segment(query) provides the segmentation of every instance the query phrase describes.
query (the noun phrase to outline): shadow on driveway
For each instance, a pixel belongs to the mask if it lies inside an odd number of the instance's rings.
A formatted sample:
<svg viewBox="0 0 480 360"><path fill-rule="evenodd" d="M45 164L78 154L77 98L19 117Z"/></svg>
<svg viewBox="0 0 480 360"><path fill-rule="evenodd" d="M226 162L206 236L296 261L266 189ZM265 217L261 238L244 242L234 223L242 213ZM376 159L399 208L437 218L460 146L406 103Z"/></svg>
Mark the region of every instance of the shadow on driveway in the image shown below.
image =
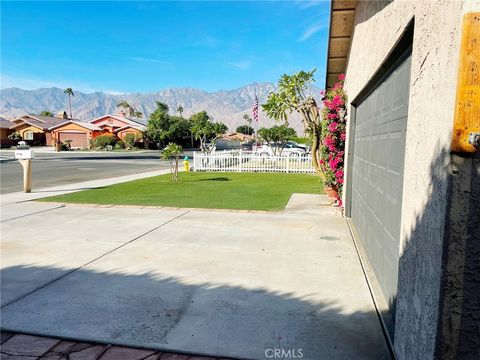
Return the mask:
<svg viewBox="0 0 480 360"><path fill-rule="evenodd" d="M312 301L309 296L299 297L292 293L268 290L264 288L231 286L209 282L194 282L175 277L163 277L156 273L125 273L119 266L115 272L103 272L81 269L65 275L65 268L26 266L10 266L2 270L2 293L8 292L10 286L16 286L15 279L27 279L37 277L39 273L46 273L48 278L56 279L2 308L2 329L10 331L15 331L87 341L200 354L244 358L265 359L277 349L302 355L304 359L390 359L375 311L360 311L350 312L331 302Z"/></svg>

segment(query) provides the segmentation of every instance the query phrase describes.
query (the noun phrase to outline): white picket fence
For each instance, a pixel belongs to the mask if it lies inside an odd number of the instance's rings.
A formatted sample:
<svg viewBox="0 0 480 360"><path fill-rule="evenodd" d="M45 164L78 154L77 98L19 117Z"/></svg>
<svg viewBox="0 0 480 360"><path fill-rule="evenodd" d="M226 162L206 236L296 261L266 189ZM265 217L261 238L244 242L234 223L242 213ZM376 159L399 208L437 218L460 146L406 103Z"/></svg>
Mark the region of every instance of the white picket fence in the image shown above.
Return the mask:
<svg viewBox="0 0 480 360"><path fill-rule="evenodd" d="M194 152L193 161L193 171L210 171L233 172L274 172L297 173L311 173L315 171L312 165L312 159L310 155L298 155L294 154L276 155L266 155L253 152L239 151L226 151L222 152L214 152L207 155L200 152Z"/></svg>

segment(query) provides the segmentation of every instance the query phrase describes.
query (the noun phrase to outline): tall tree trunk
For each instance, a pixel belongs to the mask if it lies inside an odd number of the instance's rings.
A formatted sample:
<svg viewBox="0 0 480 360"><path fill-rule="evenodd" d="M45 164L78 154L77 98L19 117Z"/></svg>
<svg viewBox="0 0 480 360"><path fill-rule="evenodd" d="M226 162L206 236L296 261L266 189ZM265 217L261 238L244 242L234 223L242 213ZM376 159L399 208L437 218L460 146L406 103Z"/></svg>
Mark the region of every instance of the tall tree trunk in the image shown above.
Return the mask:
<svg viewBox="0 0 480 360"><path fill-rule="evenodd" d="M314 129L312 136L312 146L311 150L312 158L312 164L315 170L316 174L323 178L323 173L320 167L319 162L319 157L318 155L320 142L320 138L317 129Z"/></svg>
<svg viewBox="0 0 480 360"><path fill-rule="evenodd" d="M69 102L70 118L71 119L73 119L72 115L71 100L71 95L69 94L68 96Z"/></svg>
<svg viewBox="0 0 480 360"><path fill-rule="evenodd" d="M312 164L314 168L317 175L324 179L324 175L319 163L319 155L321 135L320 133L321 129L321 124L320 115L314 99L310 99L310 100L297 109L297 110L301 115L304 121L305 127L310 129L312 133L312 147L311 151L312 155Z"/></svg>
<svg viewBox="0 0 480 360"><path fill-rule="evenodd" d="M178 170L179 162L179 158L177 155L175 163L175 181L178 181Z"/></svg>

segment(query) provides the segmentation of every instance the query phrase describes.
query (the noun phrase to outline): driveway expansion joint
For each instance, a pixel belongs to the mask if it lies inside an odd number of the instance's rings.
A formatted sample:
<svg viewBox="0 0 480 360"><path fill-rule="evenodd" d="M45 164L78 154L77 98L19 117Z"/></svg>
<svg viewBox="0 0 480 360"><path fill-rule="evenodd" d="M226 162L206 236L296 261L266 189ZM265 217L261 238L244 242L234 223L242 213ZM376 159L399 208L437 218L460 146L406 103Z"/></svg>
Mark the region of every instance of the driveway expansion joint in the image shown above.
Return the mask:
<svg viewBox="0 0 480 360"><path fill-rule="evenodd" d="M63 208L66 206L64 205L60 205L58 206L53 208L47 209L42 210L27 214L11 218L3 220L0 221L0 223L4 223L5 222L22 218L38 214L54 210L58 209Z"/></svg>

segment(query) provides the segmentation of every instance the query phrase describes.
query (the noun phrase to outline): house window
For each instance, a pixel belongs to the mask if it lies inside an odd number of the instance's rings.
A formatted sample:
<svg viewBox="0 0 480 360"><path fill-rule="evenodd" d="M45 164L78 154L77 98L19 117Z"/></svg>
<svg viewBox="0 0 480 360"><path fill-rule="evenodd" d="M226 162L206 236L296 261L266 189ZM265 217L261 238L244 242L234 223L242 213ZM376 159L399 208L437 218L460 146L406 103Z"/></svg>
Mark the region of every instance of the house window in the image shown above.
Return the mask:
<svg viewBox="0 0 480 360"><path fill-rule="evenodd" d="M33 140L34 138L34 132L32 131L27 131L25 132L24 133L24 140Z"/></svg>

